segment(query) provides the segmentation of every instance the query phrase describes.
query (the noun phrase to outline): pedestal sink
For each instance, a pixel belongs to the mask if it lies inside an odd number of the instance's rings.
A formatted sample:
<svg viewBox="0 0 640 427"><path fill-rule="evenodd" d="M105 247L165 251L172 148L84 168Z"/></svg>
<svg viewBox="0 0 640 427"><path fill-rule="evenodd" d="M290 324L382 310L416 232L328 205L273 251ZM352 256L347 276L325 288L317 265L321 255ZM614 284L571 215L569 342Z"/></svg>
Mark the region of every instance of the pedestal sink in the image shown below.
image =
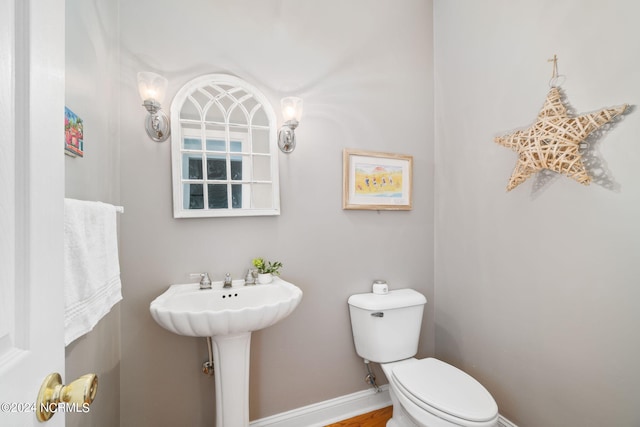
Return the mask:
<svg viewBox="0 0 640 427"><path fill-rule="evenodd" d="M298 287L279 278L274 278L273 283L248 286L234 286L230 288L222 288L222 283L214 283L212 289L200 291L198 283L178 285L173 285L149 304L151 315L158 324L170 331L180 335L196 337L212 337L215 371L216 403L216 427L245 427L249 425L249 361L251 332L271 326L291 314L301 300L302 292Z"/></svg>

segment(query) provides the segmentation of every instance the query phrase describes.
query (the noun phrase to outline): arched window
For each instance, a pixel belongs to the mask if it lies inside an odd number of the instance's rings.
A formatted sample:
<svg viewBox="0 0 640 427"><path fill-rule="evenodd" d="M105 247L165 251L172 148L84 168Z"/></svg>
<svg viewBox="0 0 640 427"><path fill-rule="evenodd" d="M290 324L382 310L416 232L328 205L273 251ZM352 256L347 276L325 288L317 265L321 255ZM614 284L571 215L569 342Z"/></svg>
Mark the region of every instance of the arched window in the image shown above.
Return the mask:
<svg viewBox="0 0 640 427"><path fill-rule="evenodd" d="M212 74L199 77L185 84L176 95L171 106L171 132L174 214L174 218L197 217L279 215L279 196L276 117L271 105L259 90L237 77L221 74Z"/></svg>

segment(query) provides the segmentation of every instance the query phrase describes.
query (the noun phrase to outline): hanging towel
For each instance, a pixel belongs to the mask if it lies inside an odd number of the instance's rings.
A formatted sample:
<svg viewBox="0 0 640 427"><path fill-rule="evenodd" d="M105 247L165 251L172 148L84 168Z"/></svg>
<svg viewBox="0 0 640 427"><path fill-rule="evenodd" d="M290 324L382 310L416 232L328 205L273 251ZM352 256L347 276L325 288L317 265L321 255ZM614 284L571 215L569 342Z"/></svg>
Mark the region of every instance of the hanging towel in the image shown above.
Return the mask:
<svg viewBox="0 0 640 427"><path fill-rule="evenodd" d="M122 299L117 240L116 207L107 203L65 199L64 232L64 255L65 337L65 346L82 335L92 330L101 318L108 313L115 304Z"/></svg>

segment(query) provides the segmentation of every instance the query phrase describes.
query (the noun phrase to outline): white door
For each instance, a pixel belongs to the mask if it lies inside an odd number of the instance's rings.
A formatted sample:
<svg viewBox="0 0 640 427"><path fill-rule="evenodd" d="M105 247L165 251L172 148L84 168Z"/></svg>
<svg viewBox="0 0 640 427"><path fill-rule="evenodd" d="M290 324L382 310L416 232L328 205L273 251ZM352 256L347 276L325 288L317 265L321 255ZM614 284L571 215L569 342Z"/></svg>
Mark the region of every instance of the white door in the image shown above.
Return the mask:
<svg viewBox="0 0 640 427"><path fill-rule="evenodd" d="M64 123L64 0L0 0L0 425L10 427L35 426L64 426L64 415L56 415L46 424L38 423L33 408L41 383L49 373L58 372L64 376L63 312L63 271Z"/></svg>

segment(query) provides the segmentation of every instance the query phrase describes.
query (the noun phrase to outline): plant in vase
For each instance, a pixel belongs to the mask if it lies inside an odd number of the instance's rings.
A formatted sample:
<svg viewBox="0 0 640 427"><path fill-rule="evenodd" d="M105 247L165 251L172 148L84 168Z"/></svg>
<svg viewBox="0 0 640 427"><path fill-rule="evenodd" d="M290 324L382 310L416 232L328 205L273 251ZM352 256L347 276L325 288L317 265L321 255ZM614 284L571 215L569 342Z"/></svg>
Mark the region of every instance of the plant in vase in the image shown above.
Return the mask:
<svg viewBox="0 0 640 427"><path fill-rule="evenodd" d="M273 279L273 275L280 275L280 268L282 268L282 263L278 261L270 262L271 261L266 261L262 258L254 258L252 262L253 266L257 268L258 274L258 283L263 284L270 283Z"/></svg>

